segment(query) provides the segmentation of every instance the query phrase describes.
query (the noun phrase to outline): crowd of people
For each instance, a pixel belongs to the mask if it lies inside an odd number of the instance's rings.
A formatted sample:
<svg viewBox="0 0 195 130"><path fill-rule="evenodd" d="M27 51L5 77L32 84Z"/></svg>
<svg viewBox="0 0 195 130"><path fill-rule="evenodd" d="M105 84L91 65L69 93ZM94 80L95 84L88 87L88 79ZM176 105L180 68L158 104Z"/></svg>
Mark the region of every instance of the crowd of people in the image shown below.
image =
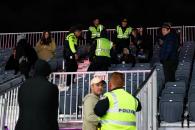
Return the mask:
<svg viewBox="0 0 195 130"><path fill-rule="evenodd" d="M17 39L17 46L13 49L13 53L10 58L5 68L7 70L14 69L16 74L20 71L28 80L20 87L18 100L19 100L20 113L18 123L17 121L16 130L40 130L44 129L51 130L58 130L57 120L58 100L58 95L59 93L57 87L49 82L47 78L52 71L50 63L55 57L56 44L49 31L44 31L42 37L37 43L35 47L30 46L25 35L19 35ZM87 34L87 42L90 47L88 54L88 57L91 63L87 71L108 71L111 64L132 63L132 67L135 66L136 62L148 62L151 60L153 53L153 45L151 36L146 33L146 29L142 27L137 28L133 28L128 25L127 19L122 19L120 24L116 28L116 29L111 42L109 39L105 27L100 22L98 18L96 18L91 25ZM111 75L108 86L110 91L104 94L104 98L100 99L103 89L104 81L98 77L94 77L91 81L91 87L92 93L87 95L84 99L84 115L83 130L96 130L99 126L103 130L132 129L136 129L136 112L141 110L141 104L137 98L128 93L123 89L124 83L124 74L116 72ZM177 68L179 49L179 39L177 33L173 32L169 23L164 23L160 31L160 34L157 40L161 48L159 57L164 69L165 78L165 82L171 81L175 81L175 72ZM82 30L79 26L75 26L70 29L68 34L65 39L63 51L63 57L65 60L66 72L76 72L78 68L78 64L77 62L79 58L78 49L78 40L81 36ZM68 75L66 81L66 86L70 86L74 81L74 75ZM32 67L34 70L34 76L29 79L29 74ZM39 125L32 124L37 121Z"/></svg>
<svg viewBox="0 0 195 130"><path fill-rule="evenodd" d="M120 24L116 27L116 31L112 37L112 41L109 40L106 30L105 26L103 26L98 18L96 18L91 25L88 30L87 35L87 44L90 49L85 52L91 63L87 71L107 71L111 64L131 63L134 67L136 62L149 62L152 56L152 52L153 46L151 38L146 32L145 28L141 27L139 29L130 27L128 23L127 19L122 19ZM22 34L17 37L17 44L13 51L12 55L7 63L5 69L7 70L14 69L17 74L19 70L28 79L30 70L34 66L36 59L41 59L46 61L50 63L54 58L56 52L56 46L55 39L53 39L49 31L44 31L40 40L37 42L35 47L33 47L27 42L27 38ZM65 60L66 72L76 72L78 68L77 62L79 58L78 49L78 41L81 37L82 29L78 26L74 26L70 28L69 33L64 40L63 57ZM71 78L68 77L68 86L70 83Z"/></svg>

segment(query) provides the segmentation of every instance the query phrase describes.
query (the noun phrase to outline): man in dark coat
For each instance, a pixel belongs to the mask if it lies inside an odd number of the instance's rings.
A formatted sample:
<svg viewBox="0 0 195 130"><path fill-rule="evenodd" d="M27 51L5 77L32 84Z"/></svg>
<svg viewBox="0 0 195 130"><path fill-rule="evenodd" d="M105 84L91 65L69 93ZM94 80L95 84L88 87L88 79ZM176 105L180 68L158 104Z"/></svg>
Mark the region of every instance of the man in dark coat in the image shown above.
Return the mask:
<svg viewBox="0 0 195 130"><path fill-rule="evenodd" d="M170 25L165 23L162 27L163 41L162 46L161 44L160 55L160 60L163 65L164 72L165 78L165 82L174 82L175 80L175 73L177 68L178 62L178 51L179 43L177 35L175 33L171 32L171 27Z"/></svg>
<svg viewBox="0 0 195 130"><path fill-rule="evenodd" d="M35 65L35 73L34 77L27 80L25 82L19 89L18 99L19 105L19 118L16 125L15 130L59 130L58 125L57 117L58 115L58 96L59 92L57 86L49 82L47 78L51 72L51 69L49 65L46 61L41 60L37 60L36 64Z"/></svg>

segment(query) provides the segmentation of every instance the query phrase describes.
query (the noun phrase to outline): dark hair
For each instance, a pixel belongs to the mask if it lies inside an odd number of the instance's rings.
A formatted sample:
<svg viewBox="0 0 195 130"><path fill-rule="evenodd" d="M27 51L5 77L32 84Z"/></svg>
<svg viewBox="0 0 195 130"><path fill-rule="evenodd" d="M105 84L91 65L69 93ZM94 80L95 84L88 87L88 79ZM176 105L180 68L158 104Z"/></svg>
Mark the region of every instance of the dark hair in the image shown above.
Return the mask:
<svg viewBox="0 0 195 130"><path fill-rule="evenodd" d="M74 25L76 26L72 26L69 30L70 33L74 33L76 31L82 31L82 29L81 25Z"/></svg>
<svg viewBox="0 0 195 130"><path fill-rule="evenodd" d="M171 23L170 22L167 22L163 23L163 24L161 28L171 29Z"/></svg>
<svg viewBox="0 0 195 130"><path fill-rule="evenodd" d="M52 42L51 35L50 31L44 31L43 31L41 40L41 44L46 45L48 45ZM45 35L45 34L48 32L49 36L46 40Z"/></svg>

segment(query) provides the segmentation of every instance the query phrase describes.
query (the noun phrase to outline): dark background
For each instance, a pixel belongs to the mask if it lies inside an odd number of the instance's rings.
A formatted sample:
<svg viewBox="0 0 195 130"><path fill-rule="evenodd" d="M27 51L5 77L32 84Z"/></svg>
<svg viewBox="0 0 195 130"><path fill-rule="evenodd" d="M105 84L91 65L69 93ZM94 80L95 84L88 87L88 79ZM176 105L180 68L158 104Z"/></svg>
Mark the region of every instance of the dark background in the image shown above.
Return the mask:
<svg viewBox="0 0 195 130"><path fill-rule="evenodd" d="M85 29L94 17L100 17L103 24L105 24L107 28L112 28L116 25L120 18L124 17L128 18L129 22L133 27L141 25L148 26L158 26L164 22L168 21L173 23L173 25L193 25L195 21L194 17L195 15L195 1L181 0L157 0L153 1L147 0L97 0L99 1L90 0L86 1L82 0L13 0L0 0L0 18L1 16L0 32L13 32L36 31L41 31L45 29L54 30L68 30L69 27L75 24L82 24Z"/></svg>

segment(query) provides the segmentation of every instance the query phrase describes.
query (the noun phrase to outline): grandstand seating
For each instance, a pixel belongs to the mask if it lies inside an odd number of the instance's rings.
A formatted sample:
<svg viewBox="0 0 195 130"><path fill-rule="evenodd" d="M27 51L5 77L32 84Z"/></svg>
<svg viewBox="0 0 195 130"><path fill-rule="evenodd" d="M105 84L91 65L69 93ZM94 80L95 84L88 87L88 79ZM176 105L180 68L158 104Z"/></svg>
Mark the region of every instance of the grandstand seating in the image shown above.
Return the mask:
<svg viewBox="0 0 195 130"><path fill-rule="evenodd" d="M168 123L172 123L181 122L182 127L183 125L183 123L186 117L185 118L186 108L186 104L187 94L188 96L188 103L190 108L188 109L192 111L191 107L194 107L193 100L193 96L194 95L190 96L187 93L190 80L191 72L193 61L195 46L195 44L192 42L188 42L186 43L185 43L180 52L179 57L179 62L178 67L176 73L176 82L167 82L164 87L161 86L160 90L162 90L162 92L159 92L160 97L159 98L159 116L160 121L164 121L163 122L161 125ZM189 111L190 115L190 119L193 120L193 112L191 112ZM158 72L162 73L159 71L158 71ZM189 92L191 91L192 93L191 89Z"/></svg>

